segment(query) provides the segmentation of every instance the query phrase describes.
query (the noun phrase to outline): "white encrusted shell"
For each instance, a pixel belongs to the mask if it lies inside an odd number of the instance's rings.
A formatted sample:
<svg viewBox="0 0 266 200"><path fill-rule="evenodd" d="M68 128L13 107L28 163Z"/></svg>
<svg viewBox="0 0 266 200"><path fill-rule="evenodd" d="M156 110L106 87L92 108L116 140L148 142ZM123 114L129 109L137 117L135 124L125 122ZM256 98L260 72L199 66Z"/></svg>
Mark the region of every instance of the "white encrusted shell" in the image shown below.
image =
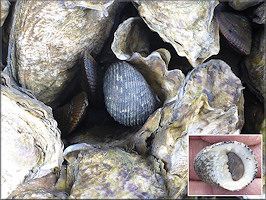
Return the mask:
<svg viewBox="0 0 266 200"><path fill-rule="evenodd" d="M1 162L1 183L2 187L1 198L5 198L21 183L28 180L41 177L53 171L55 167L60 168L63 161L63 144L60 137L60 132L54 119L52 113L52 109L36 99L24 93L13 87L8 78L3 72L2 74L2 82L4 79L4 85L1 85Z"/></svg>
<svg viewBox="0 0 266 200"><path fill-rule="evenodd" d="M163 40L172 44L179 56L185 56L189 61L193 67L195 67L203 62L212 55L217 55L220 49L219 40L219 30L217 22L213 17L214 8L218 5L218 1L173 1L170 3L167 1L143 1L135 0L139 5L138 9L141 16L150 29L158 33Z"/></svg>
<svg viewBox="0 0 266 200"><path fill-rule="evenodd" d="M194 167L195 171L201 180L213 186L220 187L232 191L238 191L242 189L251 183L255 179L257 172L257 161L255 155L251 149L246 145L240 142L234 141L226 141L220 142L206 147L199 152L196 156L194 160ZM244 172L242 177L238 181L233 180L232 176L228 168L228 159L227 152L232 152L236 154L242 161L244 166Z"/></svg>

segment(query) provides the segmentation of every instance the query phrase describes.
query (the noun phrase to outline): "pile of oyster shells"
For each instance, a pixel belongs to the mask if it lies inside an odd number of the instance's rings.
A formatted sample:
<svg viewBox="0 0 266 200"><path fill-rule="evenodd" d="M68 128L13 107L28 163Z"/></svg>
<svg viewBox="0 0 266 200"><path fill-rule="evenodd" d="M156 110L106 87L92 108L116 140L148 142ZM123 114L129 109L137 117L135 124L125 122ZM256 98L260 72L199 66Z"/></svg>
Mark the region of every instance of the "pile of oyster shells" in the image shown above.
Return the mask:
<svg viewBox="0 0 266 200"><path fill-rule="evenodd" d="M265 3L260 1L246 1L234 0L230 2L208 1L143 1L137 0L121 2L116 0L94 1L34 1L20 0L11 3L6 0L1 2L1 25L3 29L3 48L1 96L1 134L2 154L1 181L2 189L1 198L65 199L70 198L181 198L187 193L188 171L188 134L223 134L262 133L265 125L263 106L265 96L264 71L265 62L264 45Z"/></svg>

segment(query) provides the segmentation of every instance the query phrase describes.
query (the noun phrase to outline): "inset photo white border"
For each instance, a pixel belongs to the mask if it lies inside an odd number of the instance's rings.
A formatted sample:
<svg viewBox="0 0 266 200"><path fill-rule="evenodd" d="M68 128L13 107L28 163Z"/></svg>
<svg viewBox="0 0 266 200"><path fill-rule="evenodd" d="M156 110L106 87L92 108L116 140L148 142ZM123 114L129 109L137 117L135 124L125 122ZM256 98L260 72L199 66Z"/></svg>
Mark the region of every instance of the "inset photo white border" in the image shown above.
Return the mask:
<svg viewBox="0 0 266 200"><path fill-rule="evenodd" d="M263 184L262 180L263 180L264 173L262 171L262 166L265 161L263 159L263 142L261 134L242 134L240 135L189 135L188 142L189 145L188 150L189 159L188 160L189 171L188 178L188 196L246 196L252 199L265 199L265 193L262 188ZM238 191L233 191L227 190L223 188L212 186L200 180L194 169L194 159L199 152L206 147L218 143L226 141L225 143L231 143L227 141L235 141L238 143L242 143L248 146L256 156L258 171L253 181L246 187ZM215 168L219 168L218 166ZM226 167L228 171L228 167ZM260 187L257 186L260 185Z"/></svg>

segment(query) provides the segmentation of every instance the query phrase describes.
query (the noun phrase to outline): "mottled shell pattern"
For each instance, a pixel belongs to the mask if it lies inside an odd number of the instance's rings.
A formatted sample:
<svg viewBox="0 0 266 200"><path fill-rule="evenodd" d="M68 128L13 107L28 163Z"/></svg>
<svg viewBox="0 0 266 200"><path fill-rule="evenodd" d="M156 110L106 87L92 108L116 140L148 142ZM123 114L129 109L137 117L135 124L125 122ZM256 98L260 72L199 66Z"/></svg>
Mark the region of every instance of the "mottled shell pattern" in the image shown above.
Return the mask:
<svg viewBox="0 0 266 200"><path fill-rule="evenodd" d="M158 33L163 40L171 44L175 49L179 56L185 56L193 67L195 67L199 64L203 63L210 56L218 54L220 49L219 40L219 30L218 25L213 15L214 8L220 3L217 1L173 1L170 3L167 1L149 1L133 0L139 5L138 9L141 17L150 29Z"/></svg>
<svg viewBox="0 0 266 200"><path fill-rule="evenodd" d="M151 199L164 198L166 195L166 188L163 179L149 163L148 159L143 159L143 157L134 153L129 153L119 148L98 148L94 146L83 143L81 144L72 145L65 149L64 154L65 159L68 161L67 174L68 172L67 181L72 187L70 193L69 199L91 198L96 199L104 199L108 198L117 199Z"/></svg>
<svg viewBox="0 0 266 200"><path fill-rule="evenodd" d="M129 126L140 125L144 123L151 114L155 111L156 107L156 100L155 95L150 87L140 72L127 62L124 61L115 63L110 66L105 73L104 80L103 88L104 94L105 104L108 111L113 118L120 123Z"/></svg>
<svg viewBox="0 0 266 200"><path fill-rule="evenodd" d="M210 185L223 188L232 191L238 191L242 189L251 183L255 178L258 170L257 161L255 155L251 149L246 145L240 142L234 141L224 141L208 146L200 151L196 156L194 160L194 167L195 171L201 180Z"/></svg>
<svg viewBox="0 0 266 200"><path fill-rule="evenodd" d="M100 8L88 1L29 1L20 0L16 5L10 38L8 61L8 69L12 77L24 88L31 90L37 99L54 108L63 103L65 97L70 95L74 88L78 70L78 62L81 57L81 53L86 49L91 53L98 54L110 32L117 7L117 3L112 0L104 2L106 6L100 6Z"/></svg>

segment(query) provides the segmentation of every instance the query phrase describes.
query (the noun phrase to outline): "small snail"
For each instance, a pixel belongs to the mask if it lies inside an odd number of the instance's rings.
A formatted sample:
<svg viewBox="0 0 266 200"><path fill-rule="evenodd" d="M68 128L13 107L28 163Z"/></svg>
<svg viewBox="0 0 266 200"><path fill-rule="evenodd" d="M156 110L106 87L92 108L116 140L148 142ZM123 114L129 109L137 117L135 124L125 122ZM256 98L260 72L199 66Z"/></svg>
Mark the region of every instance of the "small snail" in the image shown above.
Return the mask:
<svg viewBox="0 0 266 200"><path fill-rule="evenodd" d="M140 72L134 67L126 62L124 61L115 63L109 66L105 73L103 87L105 105L110 115L118 122L124 125L129 126L142 125L147 119L155 110L157 108L156 97L154 93Z"/></svg>
<svg viewBox="0 0 266 200"><path fill-rule="evenodd" d="M194 167L195 171L201 180L205 182L210 185L223 188L232 191L238 191L249 185L255 178L257 173L257 161L255 156L252 150L246 145L242 143L235 141L226 141L214 144L203 149L198 153L194 160Z"/></svg>

